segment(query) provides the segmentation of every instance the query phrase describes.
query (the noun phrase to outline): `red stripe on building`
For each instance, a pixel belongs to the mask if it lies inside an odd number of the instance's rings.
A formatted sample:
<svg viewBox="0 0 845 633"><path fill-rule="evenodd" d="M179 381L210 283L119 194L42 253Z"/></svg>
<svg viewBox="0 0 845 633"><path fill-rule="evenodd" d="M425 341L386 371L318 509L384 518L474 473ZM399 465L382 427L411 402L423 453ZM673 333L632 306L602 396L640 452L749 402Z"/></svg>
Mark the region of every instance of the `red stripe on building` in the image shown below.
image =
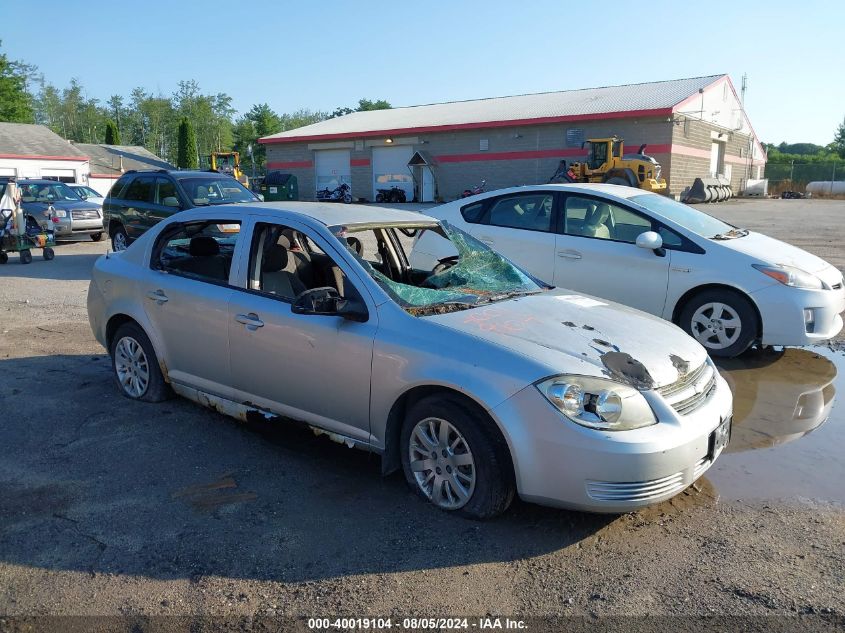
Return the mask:
<svg viewBox="0 0 845 633"><path fill-rule="evenodd" d="M427 133L520 126L538 125L569 122L626 118L666 116L672 114L672 108L662 108L658 109L637 110L617 112L546 117L530 119L521 119L416 127L401 128L331 134L321 134L276 138L265 138L259 139L259 143L266 144L291 143L335 139L342 139Z"/></svg>
<svg viewBox="0 0 845 633"><path fill-rule="evenodd" d="M561 149L503 152L483 152L468 154L438 155L434 157L437 162L445 163L478 162L504 160L516 160L550 158L583 157L587 155L587 150L566 148ZM661 153L668 153L673 146L667 144L647 146L646 152L650 154Z"/></svg>
<svg viewBox="0 0 845 633"><path fill-rule="evenodd" d="M361 159L350 159L350 165L354 167L365 167L370 165L370 160L365 158Z"/></svg>
<svg viewBox="0 0 845 633"><path fill-rule="evenodd" d="M313 161L306 160L304 161L289 161L267 162L265 166L269 169L286 169L309 168L313 167Z"/></svg>
<svg viewBox="0 0 845 633"><path fill-rule="evenodd" d="M89 161L89 157L85 156L62 156L40 155L29 155L7 154L0 154L0 158L5 159L53 160L62 161L75 161L84 162Z"/></svg>

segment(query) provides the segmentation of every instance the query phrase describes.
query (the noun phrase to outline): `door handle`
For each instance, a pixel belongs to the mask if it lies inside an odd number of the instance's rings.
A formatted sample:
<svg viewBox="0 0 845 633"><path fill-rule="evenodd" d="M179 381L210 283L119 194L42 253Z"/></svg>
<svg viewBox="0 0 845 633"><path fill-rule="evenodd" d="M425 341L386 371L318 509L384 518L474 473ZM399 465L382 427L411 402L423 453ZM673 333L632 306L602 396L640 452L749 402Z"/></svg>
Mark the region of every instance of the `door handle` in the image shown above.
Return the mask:
<svg viewBox="0 0 845 633"><path fill-rule="evenodd" d="M562 258L572 259L573 260L577 260L582 258L582 256L579 252L575 251L558 251L558 256Z"/></svg>
<svg viewBox="0 0 845 633"><path fill-rule="evenodd" d="M147 298L151 300L156 301L160 305L168 301L169 299L166 295L163 290L159 289L155 291L151 291L147 293Z"/></svg>
<svg viewBox="0 0 845 633"><path fill-rule="evenodd" d="M237 314L235 317L235 321L246 326L246 330L255 331L256 329L264 326L264 322L260 320L257 314L253 313L247 314Z"/></svg>

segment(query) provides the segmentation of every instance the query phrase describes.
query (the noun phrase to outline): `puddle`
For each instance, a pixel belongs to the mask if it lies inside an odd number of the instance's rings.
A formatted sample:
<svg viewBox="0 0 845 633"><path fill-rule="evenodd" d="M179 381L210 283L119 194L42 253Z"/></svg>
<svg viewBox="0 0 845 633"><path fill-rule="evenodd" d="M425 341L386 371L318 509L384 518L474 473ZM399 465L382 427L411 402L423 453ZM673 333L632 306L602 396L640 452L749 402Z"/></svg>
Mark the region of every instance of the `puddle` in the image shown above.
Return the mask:
<svg viewBox="0 0 845 633"><path fill-rule="evenodd" d="M813 348L750 352L737 359L717 362L734 394L734 423L730 445L706 475L722 501L762 499L809 499L845 503L845 453L845 405L835 402L837 391L845 399L845 353L821 346Z"/></svg>

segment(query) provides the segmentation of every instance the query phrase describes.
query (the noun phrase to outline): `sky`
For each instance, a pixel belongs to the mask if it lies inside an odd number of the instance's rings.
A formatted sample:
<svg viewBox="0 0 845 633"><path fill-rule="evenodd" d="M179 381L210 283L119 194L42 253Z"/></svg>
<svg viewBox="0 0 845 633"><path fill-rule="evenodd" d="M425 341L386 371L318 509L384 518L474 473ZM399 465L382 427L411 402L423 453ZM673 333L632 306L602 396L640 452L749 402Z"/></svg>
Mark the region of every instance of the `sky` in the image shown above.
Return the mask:
<svg viewBox="0 0 845 633"><path fill-rule="evenodd" d="M385 99L395 106L643 82L728 73L739 91L743 73L749 78L745 109L761 141L828 144L845 116L845 48L842 44L845 4L842 0L665 2L530 0L405 1L359 0L282 1L160 0L38 0L38 12L50 17L47 23L33 15L31 0L0 0L4 16L29 16L2 30L2 49L10 58L36 65L49 83L62 88L75 76L90 96L105 101L112 93L127 96L138 85L155 94L172 95L180 80L195 79L205 94L228 93L239 113L265 101L280 114L301 108L330 111L339 106L354 106L360 98Z"/></svg>

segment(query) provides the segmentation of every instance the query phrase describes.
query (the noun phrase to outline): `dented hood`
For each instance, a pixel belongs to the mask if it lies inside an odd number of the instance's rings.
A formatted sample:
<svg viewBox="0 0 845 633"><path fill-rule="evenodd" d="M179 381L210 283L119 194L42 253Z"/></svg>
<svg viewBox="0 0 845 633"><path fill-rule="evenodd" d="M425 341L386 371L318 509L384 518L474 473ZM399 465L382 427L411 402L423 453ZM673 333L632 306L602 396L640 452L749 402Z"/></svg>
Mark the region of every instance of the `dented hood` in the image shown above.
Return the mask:
<svg viewBox="0 0 845 633"><path fill-rule="evenodd" d="M466 333L520 353L546 366L548 375L571 373L611 378L644 389L663 386L675 382L682 374L703 364L707 355L703 347L675 325L643 312L604 300L557 289L540 294L516 298L470 309L425 318L446 327Z"/></svg>

